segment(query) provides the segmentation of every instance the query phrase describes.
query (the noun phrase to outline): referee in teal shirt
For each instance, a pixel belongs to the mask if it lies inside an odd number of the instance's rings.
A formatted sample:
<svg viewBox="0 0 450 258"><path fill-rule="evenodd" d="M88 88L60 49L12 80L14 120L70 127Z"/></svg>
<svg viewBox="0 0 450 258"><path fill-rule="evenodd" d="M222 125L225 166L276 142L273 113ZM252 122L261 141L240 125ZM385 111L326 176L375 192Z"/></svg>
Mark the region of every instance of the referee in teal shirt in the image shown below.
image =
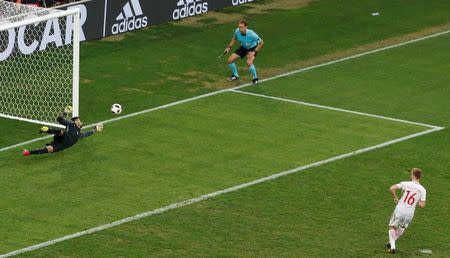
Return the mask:
<svg viewBox="0 0 450 258"><path fill-rule="evenodd" d="M224 53L229 53L233 45L238 41L239 41L241 45L228 59L228 65L232 73L231 77L227 80L232 81L239 80L239 76L235 62L238 58L242 58L246 57L249 70L253 78L252 79L253 84L258 84L258 78L256 68L253 63L258 52L264 45L263 40L252 30L248 29L247 22L244 20L240 20L238 26L230 42L224 51Z"/></svg>

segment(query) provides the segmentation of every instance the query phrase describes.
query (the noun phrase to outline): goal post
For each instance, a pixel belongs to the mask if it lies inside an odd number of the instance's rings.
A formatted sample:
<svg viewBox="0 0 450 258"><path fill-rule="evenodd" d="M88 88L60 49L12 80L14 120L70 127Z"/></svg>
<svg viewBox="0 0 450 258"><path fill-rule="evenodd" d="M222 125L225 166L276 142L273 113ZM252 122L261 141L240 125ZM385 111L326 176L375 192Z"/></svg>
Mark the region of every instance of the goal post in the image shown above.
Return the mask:
<svg viewBox="0 0 450 258"><path fill-rule="evenodd" d="M73 109L72 116L79 116L79 44L80 14L78 9L71 9L64 11L27 6L0 0L0 117L8 118L40 124L62 127L56 120L57 116L67 105L71 105Z"/></svg>

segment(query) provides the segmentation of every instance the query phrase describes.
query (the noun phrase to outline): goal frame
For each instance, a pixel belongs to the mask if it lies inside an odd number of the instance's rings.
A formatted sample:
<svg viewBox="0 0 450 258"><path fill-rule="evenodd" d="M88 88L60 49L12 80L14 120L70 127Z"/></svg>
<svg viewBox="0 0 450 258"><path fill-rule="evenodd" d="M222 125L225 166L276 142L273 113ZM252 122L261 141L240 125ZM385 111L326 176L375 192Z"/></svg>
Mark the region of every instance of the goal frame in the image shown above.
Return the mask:
<svg viewBox="0 0 450 258"><path fill-rule="evenodd" d="M73 8L66 10L52 13L38 17L34 17L30 19L20 21L13 23L0 25L0 31L6 31L10 29L14 29L20 27L53 19L57 19L68 16L73 16L73 23L72 27L73 35L73 52L72 69L73 67L72 76L72 117L79 116L79 70L80 38L80 10L77 8ZM32 119L9 115L0 113L0 117L34 123L44 125L48 125L63 128L65 127L61 124L42 121L36 119ZM55 114L56 119L57 114Z"/></svg>

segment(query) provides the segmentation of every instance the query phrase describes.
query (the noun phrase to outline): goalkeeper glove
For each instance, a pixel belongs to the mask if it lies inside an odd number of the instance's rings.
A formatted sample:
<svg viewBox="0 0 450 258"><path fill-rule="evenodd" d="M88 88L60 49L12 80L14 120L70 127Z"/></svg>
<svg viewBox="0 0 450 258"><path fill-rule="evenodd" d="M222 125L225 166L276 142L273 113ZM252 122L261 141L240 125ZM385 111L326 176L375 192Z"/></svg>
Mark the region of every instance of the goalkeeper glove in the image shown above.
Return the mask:
<svg viewBox="0 0 450 258"><path fill-rule="evenodd" d="M68 114L72 113L72 107L70 106L66 106L64 110L65 115L66 114Z"/></svg>

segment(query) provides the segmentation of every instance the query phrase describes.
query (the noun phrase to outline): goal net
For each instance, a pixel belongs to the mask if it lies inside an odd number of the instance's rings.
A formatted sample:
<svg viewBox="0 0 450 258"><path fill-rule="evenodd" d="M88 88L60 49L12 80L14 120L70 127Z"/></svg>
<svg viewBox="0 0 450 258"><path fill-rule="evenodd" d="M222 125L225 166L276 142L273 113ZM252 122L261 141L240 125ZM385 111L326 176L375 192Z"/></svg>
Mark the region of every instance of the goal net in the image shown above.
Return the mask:
<svg viewBox="0 0 450 258"><path fill-rule="evenodd" d="M73 107L73 116L79 116L79 97L79 12L77 8L65 11L41 8L13 3L0 0L0 117L20 120L29 122L62 127L55 121L58 115L68 104Z"/></svg>

